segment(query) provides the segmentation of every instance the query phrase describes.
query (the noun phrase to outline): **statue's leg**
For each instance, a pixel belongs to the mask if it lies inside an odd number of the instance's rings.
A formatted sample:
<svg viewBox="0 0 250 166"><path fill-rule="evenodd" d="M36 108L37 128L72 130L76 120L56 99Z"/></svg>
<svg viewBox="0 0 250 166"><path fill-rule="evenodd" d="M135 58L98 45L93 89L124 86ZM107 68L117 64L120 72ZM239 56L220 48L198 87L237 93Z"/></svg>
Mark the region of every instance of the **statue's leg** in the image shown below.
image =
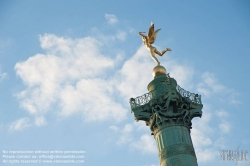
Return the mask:
<svg viewBox="0 0 250 166"><path fill-rule="evenodd" d="M158 64L156 65L160 65L160 63L157 58L153 55L151 55L152 59Z"/></svg>
<svg viewBox="0 0 250 166"><path fill-rule="evenodd" d="M153 50L150 51L152 59L158 64L156 65L160 65L160 63L157 58L156 58Z"/></svg>
<svg viewBox="0 0 250 166"><path fill-rule="evenodd" d="M154 51L157 55L162 56L163 56L164 53L168 51L171 51L171 49L167 48L161 52L159 52L156 48Z"/></svg>
<svg viewBox="0 0 250 166"><path fill-rule="evenodd" d="M161 54L163 55L167 50L168 49L166 49L162 51Z"/></svg>
<svg viewBox="0 0 250 166"><path fill-rule="evenodd" d="M162 56L166 51L163 53L160 52L156 49L155 48L154 53L155 53L160 56Z"/></svg>

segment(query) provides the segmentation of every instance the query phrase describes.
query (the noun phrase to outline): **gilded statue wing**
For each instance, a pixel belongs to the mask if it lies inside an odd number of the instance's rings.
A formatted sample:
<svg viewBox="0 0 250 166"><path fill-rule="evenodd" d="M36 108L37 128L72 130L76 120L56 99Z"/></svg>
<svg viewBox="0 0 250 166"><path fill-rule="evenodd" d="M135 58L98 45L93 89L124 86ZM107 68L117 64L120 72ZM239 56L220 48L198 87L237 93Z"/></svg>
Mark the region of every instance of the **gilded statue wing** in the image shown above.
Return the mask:
<svg viewBox="0 0 250 166"><path fill-rule="evenodd" d="M152 35L153 37L154 31L154 23L152 21L148 31L148 36L150 39Z"/></svg>
<svg viewBox="0 0 250 166"><path fill-rule="evenodd" d="M155 23L151 22L151 25L149 29L148 34L149 43L152 44L153 44L155 40L158 33L161 29L159 29L155 31L154 30L154 24Z"/></svg>
<svg viewBox="0 0 250 166"><path fill-rule="evenodd" d="M156 38L156 37L158 33L161 29L157 29L154 33L152 39L153 37L155 42ZM153 44L153 43L152 42L152 44Z"/></svg>

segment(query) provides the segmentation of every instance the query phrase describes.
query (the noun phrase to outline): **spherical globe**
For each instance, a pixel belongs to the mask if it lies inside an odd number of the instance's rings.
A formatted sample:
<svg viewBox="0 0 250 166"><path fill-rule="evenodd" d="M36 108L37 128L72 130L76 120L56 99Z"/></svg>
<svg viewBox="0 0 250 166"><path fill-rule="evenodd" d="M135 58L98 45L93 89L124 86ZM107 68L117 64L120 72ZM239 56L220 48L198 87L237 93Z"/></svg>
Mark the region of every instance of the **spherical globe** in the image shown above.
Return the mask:
<svg viewBox="0 0 250 166"><path fill-rule="evenodd" d="M156 76L156 74L166 74L166 69L162 66L159 65L157 66L153 69L153 76Z"/></svg>

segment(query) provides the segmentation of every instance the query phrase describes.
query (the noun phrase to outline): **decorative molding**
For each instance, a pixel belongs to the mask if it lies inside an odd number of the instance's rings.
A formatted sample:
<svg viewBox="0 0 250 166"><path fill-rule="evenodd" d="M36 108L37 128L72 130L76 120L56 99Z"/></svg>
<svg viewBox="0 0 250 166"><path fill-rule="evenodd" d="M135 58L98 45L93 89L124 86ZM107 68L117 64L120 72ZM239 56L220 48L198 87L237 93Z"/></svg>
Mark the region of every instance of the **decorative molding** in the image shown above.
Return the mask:
<svg viewBox="0 0 250 166"><path fill-rule="evenodd" d="M165 128L169 127L176 126L186 127L190 133L190 129L193 127L191 127L191 123L190 120L183 121L181 118L176 118L175 120L171 119L170 119L159 124L155 126L151 129L152 133L155 135L160 131Z"/></svg>
<svg viewBox="0 0 250 166"><path fill-rule="evenodd" d="M160 163L165 160L165 159L175 155L184 154L186 154L194 156L196 158L195 152L193 146L189 145L174 144L176 145L172 145L165 148L160 151L159 154Z"/></svg>

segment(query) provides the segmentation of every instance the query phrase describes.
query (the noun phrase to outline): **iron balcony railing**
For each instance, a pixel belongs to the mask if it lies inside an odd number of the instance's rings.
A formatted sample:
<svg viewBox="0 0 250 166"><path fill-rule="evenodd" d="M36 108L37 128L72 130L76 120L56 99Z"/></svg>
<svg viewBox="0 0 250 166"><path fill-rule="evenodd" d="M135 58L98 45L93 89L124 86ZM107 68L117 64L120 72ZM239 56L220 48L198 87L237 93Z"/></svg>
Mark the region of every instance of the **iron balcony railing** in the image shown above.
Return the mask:
<svg viewBox="0 0 250 166"><path fill-rule="evenodd" d="M133 109L146 104L154 97L154 99L156 99L160 97L165 94L168 90L168 87L166 86L162 86L164 87L158 87L158 88L147 93L141 96L139 96L135 98L131 98L129 102L130 104L132 109ZM201 99L201 95L195 94L185 90L178 85L176 87L177 92L184 98L185 98L191 102L198 104L202 104Z"/></svg>

